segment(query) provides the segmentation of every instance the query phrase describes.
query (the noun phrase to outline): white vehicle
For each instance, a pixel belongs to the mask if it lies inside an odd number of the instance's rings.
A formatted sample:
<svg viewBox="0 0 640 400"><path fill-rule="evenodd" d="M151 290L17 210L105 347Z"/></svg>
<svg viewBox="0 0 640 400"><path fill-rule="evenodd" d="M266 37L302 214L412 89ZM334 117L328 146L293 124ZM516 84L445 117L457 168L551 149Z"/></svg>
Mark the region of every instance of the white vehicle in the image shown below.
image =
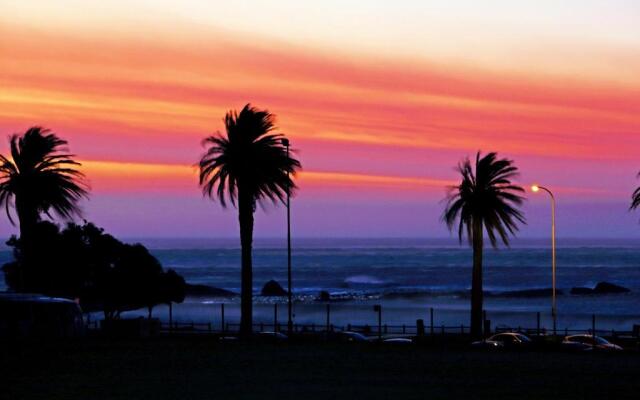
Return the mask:
<svg viewBox="0 0 640 400"><path fill-rule="evenodd" d="M478 348L496 349L503 348L520 349L533 344L530 338L524 334L512 332L507 332L505 333L501 333L494 335L483 341L479 341L472 343L472 346Z"/></svg>
<svg viewBox="0 0 640 400"><path fill-rule="evenodd" d="M72 300L32 294L0 293L0 337L76 337L84 334L84 323L81 308Z"/></svg>
<svg viewBox="0 0 640 400"><path fill-rule="evenodd" d="M611 343L602 337L586 334L566 336L562 343L563 347L570 350L581 351L591 351L595 350L610 351L619 351L624 350L619 346Z"/></svg>

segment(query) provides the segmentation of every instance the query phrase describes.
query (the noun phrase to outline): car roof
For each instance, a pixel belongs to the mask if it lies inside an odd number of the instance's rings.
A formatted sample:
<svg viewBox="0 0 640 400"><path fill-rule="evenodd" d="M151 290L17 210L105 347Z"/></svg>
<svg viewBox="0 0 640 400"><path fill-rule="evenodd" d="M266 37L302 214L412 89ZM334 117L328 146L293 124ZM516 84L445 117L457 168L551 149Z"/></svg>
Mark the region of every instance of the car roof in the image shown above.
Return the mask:
<svg viewBox="0 0 640 400"><path fill-rule="evenodd" d="M43 295L38 294L18 293L14 293L6 292L4 293L0 293L0 303L57 303L72 304L76 304L73 300L62 298L51 297Z"/></svg>

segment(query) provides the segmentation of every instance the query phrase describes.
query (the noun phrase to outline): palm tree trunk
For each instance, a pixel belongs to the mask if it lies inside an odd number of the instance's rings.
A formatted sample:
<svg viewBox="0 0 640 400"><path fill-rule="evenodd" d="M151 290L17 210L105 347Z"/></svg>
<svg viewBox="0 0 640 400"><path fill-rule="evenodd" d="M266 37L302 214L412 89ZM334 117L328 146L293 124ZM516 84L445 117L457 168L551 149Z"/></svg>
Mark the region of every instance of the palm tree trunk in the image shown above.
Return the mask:
<svg viewBox="0 0 640 400"><path fill-rule="evenodd" d="M39 218L37 208L32 206L22 195L16 195L15 202L16 212L18 216L20 238L23 248L29 248L33 249L34 243L29 242L31 235L34 230ZM21 292L28 291L29 285L29 273L25 269L25 263L20 263L18 274L18 291Z"/></svg>
<svg viewBox="0 0 640 400"><path fill-rule="evenodd" d="M473 264L472 277L471 300L471 332L472 338L477 340L482 338L483 304L483 279L482 272L483 250L483 225L482 220L473 220Z"/></svg>
<svg viewBox="0 0 640 400"><path fill-rule="evenodd" d="M33 230L39 219L36 207L34 207L25 200L23 196L17 195L15 200L16 212L18 216L20 235L20 239L26 239Z"/></svg>
<svg viewBox="0 0 640 400"><path fill-rule="evenodd" d="M254 218L254 208L252 198L240 188L239 193L238 202L241 243L241 310L240 335L246 337L250 335L252 331L252 302L253 292L252 265L252 246Z"/></svg>

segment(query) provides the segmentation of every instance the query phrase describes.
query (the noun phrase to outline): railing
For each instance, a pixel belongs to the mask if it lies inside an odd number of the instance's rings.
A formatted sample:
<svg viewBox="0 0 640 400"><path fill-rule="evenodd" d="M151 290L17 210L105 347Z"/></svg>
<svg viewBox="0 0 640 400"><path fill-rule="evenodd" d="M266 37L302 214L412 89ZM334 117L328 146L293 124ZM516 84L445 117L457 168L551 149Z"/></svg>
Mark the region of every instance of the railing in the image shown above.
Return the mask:
<svg viewBox="0 0 640 400"><path fill-rule="evenodd" d="M427 324L422 320L418 320L413 324L391 324L383 323L381 306L375 306L374 310L377 314L377 324L357 324L335 325L331 323L331 305L323 305L326 309L326 317L324 323L293 324L293 333L300 333L354 331L373 336L421 336L470 335L470 327L463 324L459 325L452 325L436 324L434 316L436 309L429 308ZM496 326L493 330L485 312L483 326L486 337L492 333L511 332L519 332L532 336L541 336L545 335L566 336L573 334L595 332L596 335L612 338L640 338L640 325L634 325L632 331L609 330L597 329L596 316L592 315L590 328L582 329L566 328L553 331L541 325L541 312L536 314L536 327L506 326L502 325ZM161 331L169 333L210 333L214 334L227 333L237 333L240 327L239 323L225 321L225 304L220 304L220 319L216 322L175 321L171 313L169 322L165 321L161 324ZM253 330L257 332L275 331L284 333L288 331L286 322L278 321L278 305L274 304L274 317L272 322L258 322L253 324ZM99 329L98 320L87 320L87 329L92 330Z"/></svg>

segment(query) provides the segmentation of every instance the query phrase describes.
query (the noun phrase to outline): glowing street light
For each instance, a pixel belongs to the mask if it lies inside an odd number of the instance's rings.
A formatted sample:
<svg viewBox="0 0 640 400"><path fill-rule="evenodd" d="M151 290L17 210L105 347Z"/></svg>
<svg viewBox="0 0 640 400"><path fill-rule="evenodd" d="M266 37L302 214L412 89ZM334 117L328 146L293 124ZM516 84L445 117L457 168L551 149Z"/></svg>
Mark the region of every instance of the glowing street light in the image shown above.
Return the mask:
<svg viewBox="0 0 640 400"><path fill-rule="evenodd" d="M536 193L541 190L547 192L550 196L551 201L552 227L551 237L552 241L552 310L553 328L554 336L556 335L557 321L556 291L556 250L555 227L555 210L556 206L555 202L555 198L552 192L548 189L542 186L541 186L535 184L531 186L532 192Z"/></svg>

